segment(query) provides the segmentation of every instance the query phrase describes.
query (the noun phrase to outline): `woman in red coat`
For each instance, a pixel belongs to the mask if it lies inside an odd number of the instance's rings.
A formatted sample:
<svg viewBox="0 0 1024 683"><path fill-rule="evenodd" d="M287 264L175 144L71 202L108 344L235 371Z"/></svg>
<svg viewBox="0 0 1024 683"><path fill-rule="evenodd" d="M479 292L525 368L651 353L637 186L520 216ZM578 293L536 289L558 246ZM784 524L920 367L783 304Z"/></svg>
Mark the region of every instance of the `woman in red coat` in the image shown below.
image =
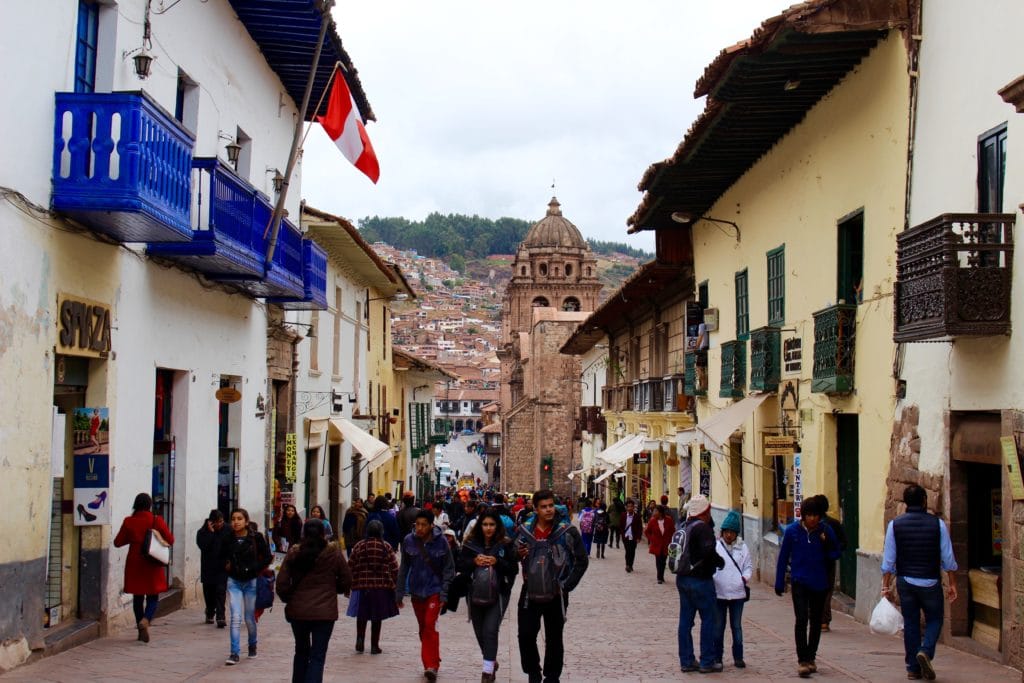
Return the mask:
<svg viewBox="0 0 1024 683"><path fill-rule="evenodd" d="M133 594L133 608L139 633L138 639L144 642L149 642L149 626L155 614L160 593L167 590L166 568L146 556L143 551L143 542L148 530L152 528L159 532L166 542L173 545L174 540L173 535L162 518L152 513L152 498L147 493L141 493L136 496L133 506L133 514L125 518L119 531L114 540L115 547L130 546L125 566L123 593Z"/></svg>
<svg viewBox="0 0 1024 683"><path fill-rule="evenodd" d="M667 514L667 508L663 505L657 505L652 512L652 516L647 525L644 532L649 544L649 553L655 555L657 578L658 584L663 584L668 548L675 530L674 522L671 515Z"/></svg>

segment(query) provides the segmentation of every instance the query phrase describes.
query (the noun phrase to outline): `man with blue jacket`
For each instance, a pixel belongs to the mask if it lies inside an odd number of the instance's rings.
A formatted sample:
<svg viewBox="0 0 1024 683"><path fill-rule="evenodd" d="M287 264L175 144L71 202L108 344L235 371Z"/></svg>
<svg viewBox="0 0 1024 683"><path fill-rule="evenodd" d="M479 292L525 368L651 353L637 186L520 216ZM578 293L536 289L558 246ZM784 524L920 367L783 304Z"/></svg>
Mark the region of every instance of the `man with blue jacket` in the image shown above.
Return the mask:
<svg viewBox="0 0 1024 683"><path fill-rule="evenodd" d="M396 604L399 609L404 607L404 595L410 594L413 607L418 622L421 645L421 658L424 668L423 676L429 681L436 681L440 662L440 646L436 623L441 610L447 602L448 590L455 573L454 562L449 545L440 528L435 526L433 513L422 509L415 517L413 532L407 535L401 543L401 558L399 574L396 584Z"/></svg>
<svg viewBox="0 0 1024 683"><path fill-rule="evenodd" d="M803 502L800 521L789 525L785 530L778 558L775 586L776 595L782 596L785 590L785 578L788 567L791 577L791 589L795 615L795 637L798 660L798 675L805 679L817 670L815 661L821 633L821 618L825 597L828 591L827 563L839 557L841 551L835 534L829 526L821 523L822 513L820 503L815 496Z"/></svg>

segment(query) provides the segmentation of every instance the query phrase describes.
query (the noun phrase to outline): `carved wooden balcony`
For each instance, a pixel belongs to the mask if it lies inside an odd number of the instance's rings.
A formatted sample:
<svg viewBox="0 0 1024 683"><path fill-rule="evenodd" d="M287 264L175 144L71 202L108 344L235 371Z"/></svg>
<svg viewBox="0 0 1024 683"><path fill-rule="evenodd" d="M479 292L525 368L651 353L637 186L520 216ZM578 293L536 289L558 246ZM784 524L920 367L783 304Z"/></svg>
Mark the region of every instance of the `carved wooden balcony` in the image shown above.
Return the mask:
<svg viewBox="0 0 1024 683"><path fill-rule="evenodd" d="M1010 311L1011 299L1014 214L945 214L897 235L897 280L895 284L895 308L894 341L907 342L953 338L959 336L985 336L1009 334L1011 329Z"/></svg>
<svg viewBox="0 0 1024 683"><path fill-rule="evenodd" d="M685 395L693 397L700 396L706 396L707 392L706 380L707 360L706 352L702 354L695 351L685 353L685 378L684 385Z"/></svg>
<svg viewBox="0 0 1024 683"><path fill-rule="evenodd" d="M746 341L735 340L723 343L721 347L722 362L721 367L721 376L719 396L723 398L741 398L745 395L746 379Z"/></svg>
<svg viewBox="0 0 1024 683"><path fill-rule="evenodd" d="M776 327L763 327L750 331L750 383L749 387L751 391L773 392L777 391L781 375L781 330Z"/></svg>
<svg viewBox="0 0 1024 683"><path fill-rule="evenodd" d="M831 394L843 394L852 392L854 387L854 364L857 306L853 304L838 304L814 313L814 336L812 392Z"/></svg>

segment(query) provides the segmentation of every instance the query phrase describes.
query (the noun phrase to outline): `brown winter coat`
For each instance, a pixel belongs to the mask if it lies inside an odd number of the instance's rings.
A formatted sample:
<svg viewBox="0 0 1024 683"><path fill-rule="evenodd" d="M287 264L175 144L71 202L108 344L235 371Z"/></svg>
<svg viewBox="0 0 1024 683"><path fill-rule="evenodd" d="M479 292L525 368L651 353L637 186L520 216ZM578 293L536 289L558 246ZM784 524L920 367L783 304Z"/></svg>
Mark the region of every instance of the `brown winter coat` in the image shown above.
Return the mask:
<svg viewBox="0 0 1024 683"><path fill-rule="evenodd" d="M290 550L283 563L276 581L276 590L279 597L286 603L285 616L289 621L337 620L339 616L337 594L349 594L351 585L351 576L344 554L337 544L332 543L327 546L317 558L312 569L307 574L299 576L293 575L293 562L300 549L301 545Z"/></svg>
<svg viewBox="0 0 1024 683"><path fill-rule="evenodd" d="M175 539L162 518L154 515L149 511L139 510L124 519L121 527L114 540L114 547L129 546L124 575L124 593L136 595L151 595L158 594L167 590L166 568L158 563L147 558L143 553L142 544L148 530L153 527L161 534L166 542L173 545Z"/></svg>

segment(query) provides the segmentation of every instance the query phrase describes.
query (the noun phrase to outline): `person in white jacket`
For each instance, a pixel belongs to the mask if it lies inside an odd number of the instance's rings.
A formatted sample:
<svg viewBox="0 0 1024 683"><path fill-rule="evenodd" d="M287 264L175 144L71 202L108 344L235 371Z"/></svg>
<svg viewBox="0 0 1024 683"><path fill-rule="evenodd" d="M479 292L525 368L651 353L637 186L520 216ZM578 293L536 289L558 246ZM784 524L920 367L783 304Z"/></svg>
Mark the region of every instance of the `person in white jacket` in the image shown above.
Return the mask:
<svg viewBox="0 0 1024 683"><path fill-rule="evenodd" d="M721 533L716 545L717 552L725 561L725 566L717 571L713 578L716 591L717 605L717 613L715 646L716 662L721 664L724 654L724 643L726 620L728 618L732 636L732 652L735 666L742 669L746 666L743 658L742 615L744 603L749 599L748 583L752 576L753 568L750 553L744 542L738 538L741 522L739 512L730 511L721 525Z"/></svg>

